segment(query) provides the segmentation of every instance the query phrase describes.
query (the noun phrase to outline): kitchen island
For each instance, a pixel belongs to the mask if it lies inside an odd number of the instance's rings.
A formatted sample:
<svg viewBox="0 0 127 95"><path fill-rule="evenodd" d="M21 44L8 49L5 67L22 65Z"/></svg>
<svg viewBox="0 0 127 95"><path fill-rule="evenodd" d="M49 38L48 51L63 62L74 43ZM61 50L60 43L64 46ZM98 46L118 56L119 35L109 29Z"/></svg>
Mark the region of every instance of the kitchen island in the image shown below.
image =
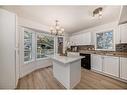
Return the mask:
<svg viewBox="0 0 127 95"><path fill-rule="evenodd" d="M83 57L79 56L63 56L55 55L50 58L53 60L53 73L54 77L66 88L69 89L73 88L80 82L81 74L81 58Z"/></svg>

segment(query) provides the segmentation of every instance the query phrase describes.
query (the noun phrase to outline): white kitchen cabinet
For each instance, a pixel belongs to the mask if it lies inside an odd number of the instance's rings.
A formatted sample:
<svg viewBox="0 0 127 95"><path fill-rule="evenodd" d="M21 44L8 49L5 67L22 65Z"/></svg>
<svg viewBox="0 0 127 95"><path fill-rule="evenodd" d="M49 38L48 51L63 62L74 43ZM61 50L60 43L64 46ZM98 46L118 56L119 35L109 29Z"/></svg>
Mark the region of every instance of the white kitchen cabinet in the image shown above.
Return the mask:
<svg viewBox="0 0 127 95"><path fill-rule="evenodd" d="M119 57L107 56L102 56L104 57L103 60L103 72L110 75L114 76L119 77Z"/></svg>
<svg viewBox="0 0 127 95"><path fill-rule="evenodd" d="M121 56L120 61L120 78L127 80L127 58L122 58Z"/></svg>
<svg viewBox="0 0 127 95"><path fill-rule="evenodd" d="M15 38L16 34L16 15L5 10L1 9L0 10L0 88L3 89L12 89L16 88L17 76L15 75L19 73L16 72L18 72L17 67L18 67L16 63L17 62L19 62L16 60L17 54L17 49L15 48L16 46L16 40L15 42L16 36Z"/></svg>
<svg viewBox="0 0 127 95"><path fill-rule="evenodd" d="M75 35L70 37L70 42L72 46L75 45L76 45L76 36Z"/></svg>
<svg viewBox="0 0 127 95"><path fill-rule="evenodd" d="M100 55L92 54L91 57L91 68L94 70L103 72L102 71L102 56Z"/></svg>
<svg viewBox="0 0 127 95"><path fill-rule="evenodd" d="M86 33L83 33L78 35L78 40L77 38L79 45L90 45L91 43L91 36L90 32Z"/></svg>
<svg viewBox="0 0 127 95"><path fill-rule="evenodd" d="M120 25L119 26L120 38L120 43L127 43L127 36L126 38L127 30L127 24L122 24Z"/></svg>
<svg viewBox="0 0 127 95"><path fill-rule="evenodd" d="M91 43L91 33L89 32L85 33L77 34L76 36L76 34L70 37L70 43L73 43L70 45L90 45Z"/></svg>

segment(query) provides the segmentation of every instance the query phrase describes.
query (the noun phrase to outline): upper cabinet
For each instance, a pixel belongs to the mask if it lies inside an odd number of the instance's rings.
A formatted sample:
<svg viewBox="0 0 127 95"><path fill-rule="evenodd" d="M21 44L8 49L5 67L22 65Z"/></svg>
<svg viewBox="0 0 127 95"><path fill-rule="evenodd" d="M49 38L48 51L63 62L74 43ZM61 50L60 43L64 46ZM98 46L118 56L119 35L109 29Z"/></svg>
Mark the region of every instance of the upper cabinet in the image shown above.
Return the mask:
<svg viewBox="0 0 127 95"><path fill-rule="evenodd" d="M127 23L127 6L123 6L122 8L121 6L121 13L120 17L119 24L122 24Z"/></svg>
<svg viewBox="0 0 127 95"><path fill-rule="evenodd" d="M71 46L72 45L90 45L91 43L91 33L89 32L85 33L83 33L71 36L70 39Z"/></svg>
<svg viewBox="0 0 127 95"><path fill-rule="evenodd" d="M127 43L127 39L126 35L127 31L127 24L123 24L119 25L120 38L120 42L118 43Z"/></svg>

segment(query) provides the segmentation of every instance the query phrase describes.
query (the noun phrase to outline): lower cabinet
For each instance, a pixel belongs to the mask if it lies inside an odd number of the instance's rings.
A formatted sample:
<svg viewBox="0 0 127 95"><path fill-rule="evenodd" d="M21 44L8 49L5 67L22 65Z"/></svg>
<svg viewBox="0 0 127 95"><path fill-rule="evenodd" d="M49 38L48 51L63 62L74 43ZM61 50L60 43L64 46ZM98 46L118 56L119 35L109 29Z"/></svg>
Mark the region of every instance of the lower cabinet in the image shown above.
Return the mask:
<svg viewBox="0 0 127 95"><path fill-rule="evenodd" d="M102 71L102 56L100 55L92 54L91 57L92 61L91 59L91 68L94 70L98 71Z"/></svg>
<svg viewBox="0 0 127 95"><path fill-rule="evenodd" d="M93 54L91 54L91 69L96 71L100 71L101 73L111 75L118 78L118 79L127 81L127 58L121 57L108 56Z"/></svg>
<svg viewBox="0 0 127 95"><path fill-rule="evenodd" d="M114 76L119 77L119 57L105 56L103 56L103 72L110 75Z"/></svg>
<svg viewBox="0 0 127 95"><path fill-rule="evenodd" d="M120 78L123 79L127 80L127 58L122 58L121 56L120 61Z"/></svg>

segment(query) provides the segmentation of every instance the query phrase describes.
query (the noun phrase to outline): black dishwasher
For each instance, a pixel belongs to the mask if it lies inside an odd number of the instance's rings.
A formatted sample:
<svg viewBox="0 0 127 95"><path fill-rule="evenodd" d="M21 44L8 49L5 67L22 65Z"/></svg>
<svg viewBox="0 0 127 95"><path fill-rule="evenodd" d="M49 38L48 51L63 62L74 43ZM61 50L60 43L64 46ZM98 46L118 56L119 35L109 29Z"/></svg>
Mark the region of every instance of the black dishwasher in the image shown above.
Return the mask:
<svg viewBox="0 0 127 95"><path fill-rule="evenodd" d="M89 54L80 53L80 56L84 56L85 57L81 59L81 66L86 69L90 70L91 68L91 55Z"/></svg>

